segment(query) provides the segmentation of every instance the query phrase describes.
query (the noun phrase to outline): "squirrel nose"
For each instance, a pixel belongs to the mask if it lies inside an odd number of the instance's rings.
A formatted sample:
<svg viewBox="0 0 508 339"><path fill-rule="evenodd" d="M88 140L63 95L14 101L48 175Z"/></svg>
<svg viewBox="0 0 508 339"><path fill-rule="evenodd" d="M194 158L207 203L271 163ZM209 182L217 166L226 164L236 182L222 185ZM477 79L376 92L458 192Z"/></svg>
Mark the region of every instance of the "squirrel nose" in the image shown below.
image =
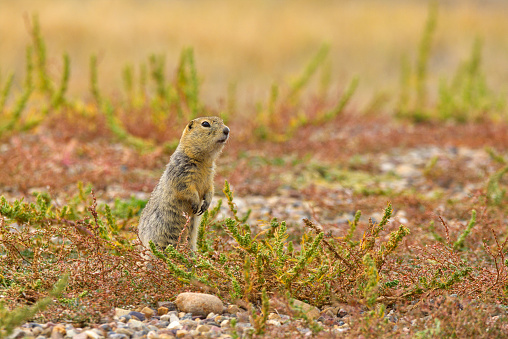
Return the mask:
<svg viewBox="0 0 508 339"><path fill-rule="evenodd" d="M224 127L223 132L225 135L228 135L230 131L231 130L227 127Z"/></svg>

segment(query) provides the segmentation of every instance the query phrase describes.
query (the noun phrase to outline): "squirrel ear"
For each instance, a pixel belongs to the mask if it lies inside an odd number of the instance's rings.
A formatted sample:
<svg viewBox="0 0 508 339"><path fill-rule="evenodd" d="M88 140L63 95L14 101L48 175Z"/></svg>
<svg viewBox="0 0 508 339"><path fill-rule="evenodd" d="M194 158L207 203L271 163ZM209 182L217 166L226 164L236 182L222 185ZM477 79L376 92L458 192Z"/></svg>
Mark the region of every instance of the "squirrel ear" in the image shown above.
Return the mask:
<svg viewBox="0 0 508 339"><path fill-rule="evenodd" d="M192 124L193 126L194 121L192 121L188 124L188 128L189 130L192 129Z"/></svg>

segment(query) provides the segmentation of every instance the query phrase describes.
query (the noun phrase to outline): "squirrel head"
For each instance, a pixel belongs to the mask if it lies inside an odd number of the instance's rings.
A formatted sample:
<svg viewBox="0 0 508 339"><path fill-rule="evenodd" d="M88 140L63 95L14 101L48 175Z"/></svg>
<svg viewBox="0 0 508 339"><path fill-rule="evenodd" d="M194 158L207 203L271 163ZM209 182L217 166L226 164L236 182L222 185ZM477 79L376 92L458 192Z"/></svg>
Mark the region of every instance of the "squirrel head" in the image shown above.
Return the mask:
<svg viewBox="0 0 508 339"><path fill-rule="evenodd" d="M184 130L181 137L179 147L185 154L191 158L198 160L214 160L220 153L229 137L229 128L224 124L223 120L217 117L201 117L190 121Z"/></svg>

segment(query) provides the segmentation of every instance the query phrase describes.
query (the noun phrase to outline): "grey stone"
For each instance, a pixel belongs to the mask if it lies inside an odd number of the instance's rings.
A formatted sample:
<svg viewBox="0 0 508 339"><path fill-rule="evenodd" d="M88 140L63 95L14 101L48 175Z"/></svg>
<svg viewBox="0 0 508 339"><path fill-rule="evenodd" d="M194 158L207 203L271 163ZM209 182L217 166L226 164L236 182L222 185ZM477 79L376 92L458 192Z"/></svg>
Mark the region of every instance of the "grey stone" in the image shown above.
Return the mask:
<svg viewBox="0 0 508 339"><path fill-rule="evenodd" d="M109 335L108 334L108 339L127 339L130 337L125 334L117 333L113 333Z"/></svg>
<svg viewBox="0 0 508 339"><path fill-rule="evenodd" d="M136 317L138 321L144 321L146 318L144 314L140 312L132 311L130 313L129 311L129 315L132 317Z"/></svg>
<svg viewBox="0 0 508 339"><path fill-rule="evenodd" d="M129 336L131 336L133 335L135 331L131 330L133 329L125 328L118 328L114 331L117 333L122 334Z"/></svg>

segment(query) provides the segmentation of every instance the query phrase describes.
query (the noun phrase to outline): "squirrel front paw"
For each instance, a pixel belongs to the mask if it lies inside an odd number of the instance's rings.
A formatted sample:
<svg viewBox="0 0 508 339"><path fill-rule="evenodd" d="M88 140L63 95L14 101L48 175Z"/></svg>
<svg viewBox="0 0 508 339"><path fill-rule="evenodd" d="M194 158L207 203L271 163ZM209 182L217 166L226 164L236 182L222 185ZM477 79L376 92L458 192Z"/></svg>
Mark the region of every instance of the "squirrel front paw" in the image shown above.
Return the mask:
<svg viewBox="0 0 508 339"><path fill-rule="evenodd" d="M200 208L199 203L192 203L192 210L193 214L197 214Z"/></svg>
<svg viewBox="0 0 508 339"><path fill-rule="evenodd" d="M209 202L205 200L204 200L202 205L201 206L199 213L196 214L198 215L202 215L208 208L210 204L210 202Z"/></svg>

